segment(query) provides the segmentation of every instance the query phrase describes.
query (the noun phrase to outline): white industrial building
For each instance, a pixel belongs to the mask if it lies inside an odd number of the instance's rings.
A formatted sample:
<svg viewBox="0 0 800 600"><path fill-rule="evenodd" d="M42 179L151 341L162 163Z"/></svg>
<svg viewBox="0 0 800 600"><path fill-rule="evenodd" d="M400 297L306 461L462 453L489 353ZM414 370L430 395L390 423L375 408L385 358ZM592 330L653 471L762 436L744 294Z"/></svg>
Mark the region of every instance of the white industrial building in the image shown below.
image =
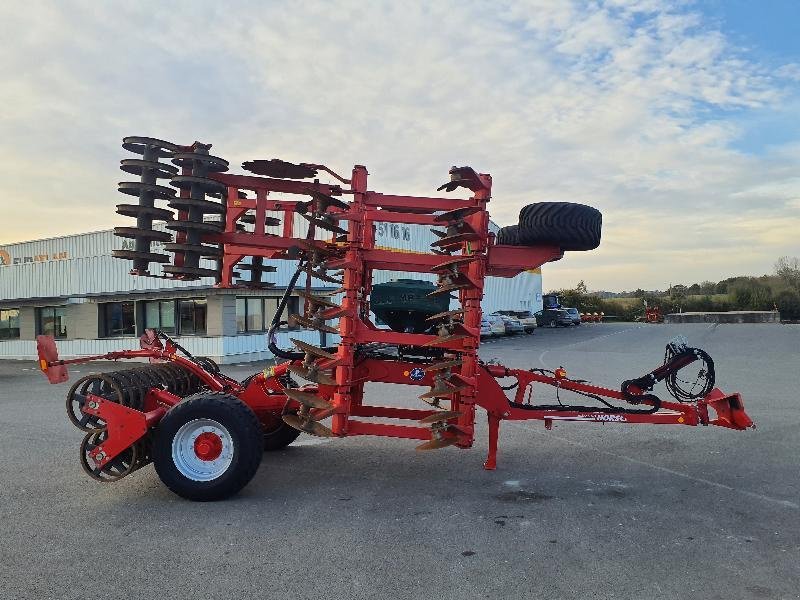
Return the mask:
<svg viewBox="0 0 800 600"><path fill-rule="evenodd" d="M270 261L278 270L268 278L276 285L265 290L215 289L213 279L185 282L154 277L137 277L129 274L131 262L111 257L112 250L122 248L125 241L107 230L0 246L0 359L36 359L36 334L54 334L62 357L99 354L114 350L137 348L139 335L149 326L166 330L192 353L212 357L223 363L269 359L265 335L284 290L296 267L295 261ZM535 269L512 278L487 277L482 305L484 312L499 310L540 310L542 300L541 270ZM380 246L414 252L427 252L434 238L427 227L379 222L376 227L376 242ZM336 343L335 335L321 341L319 331L288 328L278 333L278 346L290 348L289 336L313 343ZM436 280L432 274L411 274L398 271L375 271L374 284L400 278ZM315 289L329 288L330 284L314 280ZM290 303L290 308L296 313L300 298ZM300 220L295 231L301 230L306 221Z"/></svg>

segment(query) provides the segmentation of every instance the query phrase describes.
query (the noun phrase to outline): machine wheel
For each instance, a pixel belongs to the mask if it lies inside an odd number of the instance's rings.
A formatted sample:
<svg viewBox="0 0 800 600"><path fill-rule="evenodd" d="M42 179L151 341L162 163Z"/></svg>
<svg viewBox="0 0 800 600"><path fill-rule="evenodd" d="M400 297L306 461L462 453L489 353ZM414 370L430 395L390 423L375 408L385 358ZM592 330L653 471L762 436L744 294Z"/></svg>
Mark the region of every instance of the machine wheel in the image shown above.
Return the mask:
<svg viewBox="0 0 800 600"><path fill-rule="evenodd" d="M520 245L519 232L519 228L517 224L500 228L496 235L496 244L501 245Z"/></svg>
<svg viewBox="0 0 800 600"><path fill-rule="evenodd" d="M264 451L276 451L285 448L297 439L301 432L291 427L281 420L279 420L276 426L268 431L264 429Z"/></svg>
<svg viewBox="0 0 800 600"><path fill-rule="evenodd" d="M254 412L237 397L217 392L201 392L184 400L169 411L158 425L153 446L153 462L160 479L173 492L187 499L198 501L210 501L224 499L238 492L251 480L258 468L263 452L262 427Z"/></svg>
<svg viewBox="0 0 800 600"><path fill-rule="evenodd" d="M557 321L554 319L549 322L549 327L552 328L556 328L558 325Z"/></svg>
<svg viewBox="0 0 800 600"><path fill-rule="evenodd" d="M541 202L526 206L520 211L518 235L521 245L552 244L558 245L563 250L591 250L599 246L601 238L602 215L597 209L585 205L565 202Z"/></svg>

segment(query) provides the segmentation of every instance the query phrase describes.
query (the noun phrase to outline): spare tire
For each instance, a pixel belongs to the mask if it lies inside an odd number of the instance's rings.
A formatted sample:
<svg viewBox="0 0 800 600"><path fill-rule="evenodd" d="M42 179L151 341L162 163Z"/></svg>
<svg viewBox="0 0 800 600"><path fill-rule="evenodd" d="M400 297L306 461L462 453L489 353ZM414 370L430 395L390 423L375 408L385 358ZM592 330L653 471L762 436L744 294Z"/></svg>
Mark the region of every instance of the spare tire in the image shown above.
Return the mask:
<svg viewBox="0 0 800 600"><path fill-rule="evenodd" d="M526 206L520 211L518 232L518 245L554 244L566 251L580 251L596 249L599 245L601 240L602 214L595 208L581 204L564 202L541 202Z"/></svg>
<svg viewBox="0 0 800 600"><path fill-rule="evenodd" d="M501 245L520 245L519 234L519 229L518 225L513 225L500 228L496 235L496 244Z"/></svg>

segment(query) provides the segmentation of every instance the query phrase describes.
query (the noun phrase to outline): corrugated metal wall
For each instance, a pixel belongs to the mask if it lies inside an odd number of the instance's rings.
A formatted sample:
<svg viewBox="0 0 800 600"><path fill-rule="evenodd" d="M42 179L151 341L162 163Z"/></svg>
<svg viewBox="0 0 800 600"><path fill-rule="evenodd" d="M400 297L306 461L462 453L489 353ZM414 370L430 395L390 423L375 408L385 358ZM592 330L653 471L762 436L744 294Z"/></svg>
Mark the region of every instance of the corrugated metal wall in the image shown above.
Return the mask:
<svg viewBox="0 0 800 600"><path fill-rule="evenodd" d="M131 262L112 258L111 250L122 248L125 241L108 230L15 244L0 248L1 262L11 259L12 264L0 266L0 304L12 307L14 302L30 302L72 298L76 301L85 296L122 295L138 292L212 287L214 281L207 278L192 283L148 277L134 277L129 274ZM522 309L537 310L541 307L541 273L527 272L512 279L487 277L482 307L485 313L506 309ZM244 335L205 337L185 337L180 340L192 353L218 358L223 362L269 358L264 335ZM432 241L436 239L428 227L387 223L376 223L376 244L385 248L401 249L410 252L428 252ZM138 347L138 340L134 338L115 338L111 339L83 339L59 341L59 348L63 357L105 353L117 349ZM36 356L35 342L27 340L5 340L0 343L0 358L32 358ZM376 271L373 278L376 284L399 278L409 278L435 281L435 276L428 273L403 273L401 260L396 271ZM278 288L285 287L296 270L296 261L271 261L278 271L268 277ZM279 332L278 341L280 347L291 347L290 337L318 344L320 340L317 331ZM295 236L306 236L308 222L297 215L295 222ZM332 285L315 279L311 285L322 288ZM329 335L326 344L335 344L338 337ZM270 227L267 232L280 234L280 227ZM326 232L319 232L317 238L330 237ZM153 265L154 274L160 274L160 266ZM211 268L214 263L204 261ZM164 230L164 224L155 227Z"/></svg>
<svg viewBox="0 0 800 600"><path fill-rule="evenodd" d="M195 282L185 282L149 277L134 277L129 274L130 262L111 257L111 251L123 247L124 240L115 236L109 230L9 245L1 249L22 263L0 266L0 301L34 299L63 298L156 290L208 287L215 283L208 277ZM502 309L527 308L537 310L541 307L541 275L533 273L525 273L513 279L491 278L487 281L484 308L486 312ZM376 223L376 244L382 247L400 249L410 252L428 252L431 242L437 239L425 226L386 223ZM271 262L279 270L268 278L279 287L285 287L297 267L295 262L280 260ZM382 271L375 274L375 284L402 277L435 280L432 275ZM307 220L295 216L295 236L304 237L308 229ZM328 287L325 282L314 280L314 287ZM153 274L161 274L161 267L153 264ZM279 226L266 229L271 233L279 233ZM319 232L317 238L325 237L325 232ZM204 261L209 268L214 265L209 261ZM155 227L164 230L163 223ZM491 223L491 227L495 232L497 227ZM161 251L156 244L155 251Z"/></svg>
<svg viewBox="0 0 800 600"><path fill-rule="evenodd" d="M203 287L213 285L213 280L206 279L195 282L174 281L150 277L134 277L129 274L131 263L111 257L111 250L122 248L123 240L113 235L113 231L109 230L10 245L2 248L14 259L22 261L28 259L32 261L0 267L0 301L16 299L61 298L164 289ZM155 272L160 273L160 266Z"/></svg>

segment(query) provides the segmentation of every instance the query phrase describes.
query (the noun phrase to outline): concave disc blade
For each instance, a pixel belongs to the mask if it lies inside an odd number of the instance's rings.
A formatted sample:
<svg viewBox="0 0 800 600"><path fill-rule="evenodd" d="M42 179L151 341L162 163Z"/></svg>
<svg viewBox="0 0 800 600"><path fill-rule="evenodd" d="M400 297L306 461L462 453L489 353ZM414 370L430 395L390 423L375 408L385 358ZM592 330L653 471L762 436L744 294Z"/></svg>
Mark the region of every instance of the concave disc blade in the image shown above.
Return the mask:
<svg viewBox="0 0 800 600"><path fill-rule="evenodd" d="M284 392L287 396L310 408L327 409L332 408L332 405L327 401L317 395L292 389L285 389Z"/></svg>
<svg viewBox="0 0 800 600"><path fill-rule="evenodd" d="M339 305L328 299L322 296L313 294L314 293L308 293L304 291L298 291L297 293L300 297L308 300L312 303L326 306L331 307L339 307Z"/></svg>
<svg viewBox="0 0 800 600"><path fill-rule="evenodd" d="M327 352L320 348L307 343L301 340L290 338L290 341L298 348L302 351L310 355L331 360L335 360L336 356Z"/></svg>
<svg viewBox="0 0 800 600"><path fill-rule="evenodd" d="M451 310L443 312L438 313L426 318L426 321L433 321L447 319L454 317L464 316L464 309L458 309L456 310Z"/></svg>
<svg viewBox="0 0 800 600"><path fill-rule="evenodd" d="M417 451L424 451L438 449L453 445L457 443L458 439L454 437L444 437L438 439L434 438L429 441L419 445L416 448Z"/></svg>
<svg viewBox="0 0 800 600"><path fill-rule="evenodd" d="M484 209L478 206L474 206L472 207L467 207L451 210L440 214L434 217L434 221L439 222L445 222L459 220L465 217L480 211Z"/></svg>
<svg viewBox="0 0 800 600"><path fill-rule="evenodd" d="M443 390L441 389L438 390L434 389L418 397L421 399L432 398L445 398L462 391L468 390L470 388L467 386L456 386L458 387L448 388Z"/></svg>
<svg viewBox="0 0 800 600"><path fill-rule="evenodd" d="M298 376L308 381L314 382L323 385L336 385L335 380L325 374L297 365L289 365L286 369ZM317 408L325 408L320 406L316 406L308 405Z"/></svg>
<svg viewBox="0 0 800 600"><path fill-rule="evenodd" d="M446 421L461 416L462 413L458 411L441 411L427 416L419 420L419 423L428 424Z"/></svg>
<svg viewBox="0 0 800 600"><path fill-rule="evenodd" d="M451 291L473 287L471 284L460 283L451 284L442 286L427 294L427 296L433 296L437 295L451 292Z"/></svg>
<svg viewBox="0 0 800 600"><path fill-rule="evenodd" d="M328 325L321 323L317 323L311 320L306 318L299 315L291 315L294 320L301 325L306 328L315 329L321 331L337 334L340 333L338 329Z"/></svg>
<svg viewBox="0 0 800 600"><path fill-rule="evenodd" d="M292 414L287 414L282 416L282 420L291 427L300 431L320 437L335 437L334 433L327 427L315 421L308 419L303 419L296 415Z"/></svg>

